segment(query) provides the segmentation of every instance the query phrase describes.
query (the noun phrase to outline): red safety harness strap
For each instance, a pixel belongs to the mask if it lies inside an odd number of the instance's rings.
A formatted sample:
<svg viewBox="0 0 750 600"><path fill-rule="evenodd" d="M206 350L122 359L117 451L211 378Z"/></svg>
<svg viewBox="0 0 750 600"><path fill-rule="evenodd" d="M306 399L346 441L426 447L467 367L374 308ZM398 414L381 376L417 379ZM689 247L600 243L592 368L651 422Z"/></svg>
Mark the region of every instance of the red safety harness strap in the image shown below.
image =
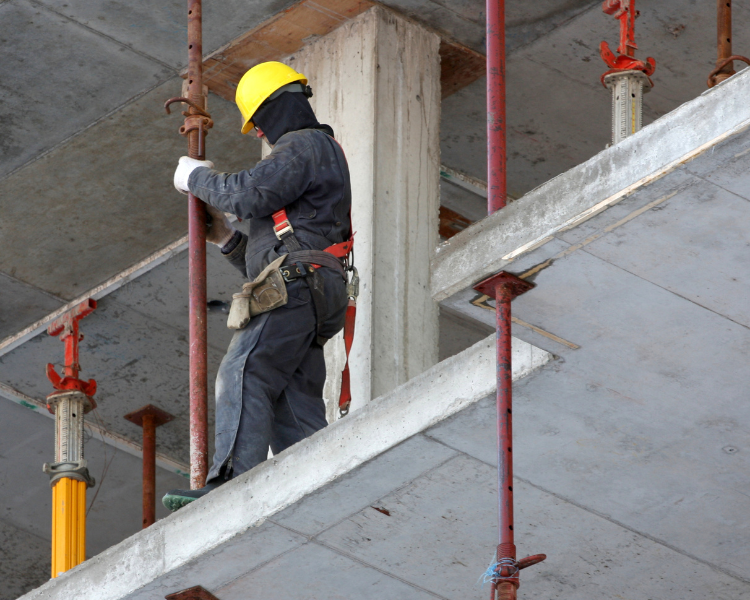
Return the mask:
<svg viewBox="0 0 750 600"><path fill-rule="evenodd" d="M345 317L344 337L346 360L342 375L342 381L339 402L339 408L341 416L348 414L351 401L349 356L353 341L356 316L356 296L350 295ZM294 230L288 218L286 210L283 208L272 215L274 223L273 229L277 237L281 240L294 235ZM352 235L349 240L329 246L324 251L338 258L342 259L346 257L352 252L354 239ZM315 269L320 268L319 264L311 264Z"/></svg>

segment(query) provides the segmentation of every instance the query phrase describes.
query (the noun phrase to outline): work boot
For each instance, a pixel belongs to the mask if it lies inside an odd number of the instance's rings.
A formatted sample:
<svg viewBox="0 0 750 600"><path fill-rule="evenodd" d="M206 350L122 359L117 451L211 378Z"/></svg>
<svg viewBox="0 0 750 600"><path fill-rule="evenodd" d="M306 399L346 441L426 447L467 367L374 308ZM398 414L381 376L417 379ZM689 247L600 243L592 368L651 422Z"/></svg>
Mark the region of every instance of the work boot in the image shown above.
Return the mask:
<svg viewBox="0 0 750 600"><path fill-rule="evenodd" d="M226 482L224 479L216 479L201 488L195 490L177 489L169 490L165 495L162 500L163 505L172 512L174 512L186 505L204 496Z"/></svg>

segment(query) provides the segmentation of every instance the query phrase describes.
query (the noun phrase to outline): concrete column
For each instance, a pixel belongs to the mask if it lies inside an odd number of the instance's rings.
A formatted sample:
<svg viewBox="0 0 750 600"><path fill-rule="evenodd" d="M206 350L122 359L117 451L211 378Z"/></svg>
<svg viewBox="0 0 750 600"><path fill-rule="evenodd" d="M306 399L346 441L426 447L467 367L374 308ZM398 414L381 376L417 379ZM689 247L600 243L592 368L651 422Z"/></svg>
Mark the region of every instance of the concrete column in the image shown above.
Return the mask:
<svg viewBox="0 0 750 600"><path fill-rule="evenodd" d="M320 122L331 125L346 154L351 172L353 200L352 216L355 233L355 262L361 278L355 339L350 359L352 378L353 410L412 378L438 362L438 310L430 295L430 264L438 239L439 181L440 63L439 36L383 8L375 7L322 38L317 39L286 61L308 77L314 92L311 102ZM325 347L329 375L325 395L330 405L337 403L343 357L343 341L334 340ZM329 406L329 422L338 411L335 406Z"/></svg>

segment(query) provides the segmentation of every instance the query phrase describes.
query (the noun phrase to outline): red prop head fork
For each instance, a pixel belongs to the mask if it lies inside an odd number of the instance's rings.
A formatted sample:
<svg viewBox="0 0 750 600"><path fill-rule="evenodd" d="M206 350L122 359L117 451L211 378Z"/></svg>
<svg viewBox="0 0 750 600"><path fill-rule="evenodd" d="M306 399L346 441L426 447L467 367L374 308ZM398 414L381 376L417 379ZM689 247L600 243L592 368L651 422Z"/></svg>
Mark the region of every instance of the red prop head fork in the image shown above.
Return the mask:
<svg viewBox="0 0 750 600"><path fill-rule="evenodd" d="M49 379L56 390L63 391L79 391L90 397L96 393L96 381L92 379L85 381L78 378L80 370L78 343L84 338L79 332L79 321L95 310L97 304L95 300L88 299L55 320L47 327L48 334L52 336L59 336L65 345L65 358L64 373L62 377L56 372L53 364L47 364L46 372Z"/></svg>
<svg viewBox="0 0 750 600"><path fill-rule="evenodd" d="M655 70L655 60L651 57L647 58L645 62L635 58L635 51L637 47L634 37L635 18L640 14L635 8L635 0L603 0L602 9L606 14L611 15L620 20L620 43L617 49L618 57L613 53L605 40L600 43L600 55L610 69L602 75L601 80L605 86L604 78L608 75L613 73L636 70L641 71L647 76L652 75ZM649 80L653 87L653 82Z"/></svg>

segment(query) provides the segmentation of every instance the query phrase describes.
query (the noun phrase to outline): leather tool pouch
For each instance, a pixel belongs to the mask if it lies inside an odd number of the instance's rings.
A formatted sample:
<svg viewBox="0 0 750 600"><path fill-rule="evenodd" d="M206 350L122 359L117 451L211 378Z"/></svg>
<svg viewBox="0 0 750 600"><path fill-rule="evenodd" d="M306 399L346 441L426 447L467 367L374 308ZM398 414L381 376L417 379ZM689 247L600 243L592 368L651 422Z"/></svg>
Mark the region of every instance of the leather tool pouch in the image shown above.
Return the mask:
<svg viewBox="0 0 750 600"><path fill-rule="evenodd" d="M252 317L275 309L288 303L288 297L285 282L279 270L287 255L285 254L273 261L251 282L244 284L241 293L234 294L226 326L231 329L241 329L247 326Z"/></svg>

